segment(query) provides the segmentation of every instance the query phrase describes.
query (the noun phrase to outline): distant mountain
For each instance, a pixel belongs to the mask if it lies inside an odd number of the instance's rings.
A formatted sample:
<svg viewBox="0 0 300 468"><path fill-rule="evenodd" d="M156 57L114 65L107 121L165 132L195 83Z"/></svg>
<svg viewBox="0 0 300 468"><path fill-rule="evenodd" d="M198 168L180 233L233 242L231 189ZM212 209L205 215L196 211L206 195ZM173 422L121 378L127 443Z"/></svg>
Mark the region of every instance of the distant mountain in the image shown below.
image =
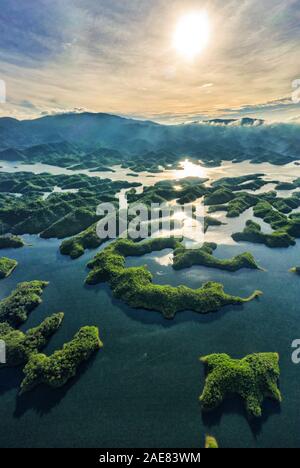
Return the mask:
<svg viewBox="0 0 300 468"><path fill-rule="evenodd" d="M122 149L126 151L126 147L130 147L130 143L137 138L145 139L145 145L147 145L151 136L151 130L159 128L159 125L151 122L146 122L133 120L111 115L105 114L81 113L83 114L65 114L40 118L35 120L19 121L12 119L0 119L0 140L2 147L18 147L19 149L42 144L51 143L51 144L63 141L77 145L87 151L92 151L100 146L113 147L116 149Z"/></svg>
<svg viewBox="0 0 300 468"><path fill-rule="evenodd" d="M60 142L48 143L31 146L22 150L23 155L24 155L28 158L40 157L38 156L42 155L47 156L47 155L51 156L55 155L58 156L65 156L66 154L71 155L78 155L80 152L78 148L74 145L70 143L65 141Z"/></svg>
<svg viewBox="0 0 300 468"><path fill-rule="evenodd" d="M15 161L19 161L25 159L23 153L13 148L9 148L0 152L0 160L12 162Z"/></svg>
<svg viewBox="0 0 300 468"><path fill-rule="evenodd" d="M17 157L38 160L42 153L44 162L49 154L53 163L61 159L66 166L89 160L102 164L107 162L139 159L140 163L151 155L152 160L156 160L160 165L160 159L169 160L180 157L192 157L203 160L210 164L218 163L223 160L244 160L267 161L280 163L299 159L300 137L299 126L295 124L281 124L265 125L263 120L254 118L230 119L214 119L204 122L181 125L162 125L149 121L140 121L107 114L89 113L77 113L43 117L35 120L20 121L9 118L0 118L0 151L6 151L0 159Z"/></svg>

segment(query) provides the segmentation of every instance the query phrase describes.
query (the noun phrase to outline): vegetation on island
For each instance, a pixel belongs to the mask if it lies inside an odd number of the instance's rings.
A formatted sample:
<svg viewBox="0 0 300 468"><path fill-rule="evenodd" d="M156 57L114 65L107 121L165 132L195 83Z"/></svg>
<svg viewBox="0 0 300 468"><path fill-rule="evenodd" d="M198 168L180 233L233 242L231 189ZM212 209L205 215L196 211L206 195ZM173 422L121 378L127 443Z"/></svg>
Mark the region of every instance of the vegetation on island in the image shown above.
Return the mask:
<svg viewBox="0 0 300 468"><path fill-rule="evenodd" d="M6 362L0 367L24 366L25 378L21 386L21 392L26 391L41 383L45 383L57 388L62 385L75 375L80 363L89 358L93 351L100 348L101 344L97 327L82 327L72 341L65 344L61 350L55 352L52 356L47 357L39 353L47 344L52 335L59 329L64 317L64 313L57 313L47 318L37 326L26 331L22 331L17 328L27 320L30 312L40 304L43 289L48 283L40 281L34 281L19 284L10 296L0 302L0 340L5 341Z"/></svg>
<svg viewBox="0 0 300 468"><path fill-rule="evenodd" d="M4 257L1 257L0 260L0 279L2 279L6 278L11 275L13 271L14 271L18 264L18 263L16 260Z"/></svg>
<svg viewBox="0 0 300 468"><path fill-rule="evenodd" d="M277 383L280 375L279 362L279 355L276 353L261 353L249 355L242 359L233 359L229 356L225 354L214 354L200 358L201 362L205 363L207 374L204 389L200 399L203 410L208 411L216 409L225 399L235 395L240 396L244 401L248 415L256 418L262 416L262 405L265 398L271 398L281 403L282 398Z"/></svg>
<svg viewBox="0 0 300 468"><path fill-rule="evenodd" d="M49 283L42 281L32 281L18 284L15 290L6 298L0 301L0 323L7 322L10 326L15 327L20 325L26 321L29 313L33 311L42 301L41 297L43 290Z"/></svg>
<svg viewBox="0 0 300 468"><path fill-rule="evenodd" d="M212 185L212 189L205 195L205 204L209 206L209 212L226 211L228 218L237 217L248 209L254 207L254 215L262 218L271 225L274 230L282 225L286 225L291 222L285 215L289 214L295 209L300 207L300 192L295 192L290 198L284 198L278 197L277 192L273 191L264 193L255 194L255 192L251 193L244 190L256 190L268 182L260 179L261 175L257 175L255 180L255 176L247 176L228 179L222 179L215 181ZM252 183L248 177L254 177Z"/></svg>
<svg viewBox="0 0 300 468"><path fill-rule="evenodd" d="M243 268L254 269L260 269L251 253L247 252L240 254L230 259L221 259L214 257L213 252L217 249L217 245L213 243L205 243L201 248L189 250L181 246L174 251L173 269L178 270L191 267L194 265L199 265L234 272Z"/></svg>
<svg viewBox="0 0 300 468"><path fill-rule="evenodd" d="M219 447L218 443L215 437L211 436L212 435L207 435L205 439L205 448L208 449L218 449Z"/></svg>
<svg viewBox="0 0 300 468"><path fill-rule="evenodd" d="M94 352L100 349L103 345L99 337L99 331L97 327L87 326L82 328L77 332L72 341L65 343L62 349L54 352L50 357L43 354L31 354L29 360L24 369L25 377L21 384L21 393L29 391L41 384L44 384L54 388L63 387L71 378L75 376L78 369L81 364L89 359Z"/></svg>
<svg viewBox="0 0 300 468"><path fill-rule="evenodd" d="M6 322L0 323L0 339L4 341L6 345L6 366L18 366L27 362L32 354L35 354L45 346L52 335L57 331L61 324L64 317L64 313L57 313L45 319L40 325L25 332L13 328Z"/></svg>
<svg viewBox="0 0 300 468"><path fill-rule="evenodd" d="M181 205L191 203L200 198L210 190L203 184L208 180L195 177L187 177L179 181L177 180L166 180L160 181L153 186L145 187L141 195L135 191L128 192L127 197L129 203L142 203L148 206L154 203L163 203L167 201L177 200L177 203Z"/></svg>
<svg viewBox="0 0 300 468"><path fill-rule="evenodd" d="M208 205L220 205L225 204L233 200L235 196L233 192L229 189L222 187L220 187L215 190L207 195L205 198L205 204Z"/></svg>
<svg viewBox="0 0 300 468"><path fill-rule="evenodd" d="M0 228L3 233L24 234L39 234L45 238L64 238L76 235L88 228L101 218L95 214L99 203L108 202L117 205L116 194L122 189L141 186L138 182L115 181L82 175L52 175L47 173L39 174L20 172L14 174L0 173L0 217L1 221ZM16 194L22 195L16 198Z"/></svg>
<svg viewBox="0 0 300 468"><path fill-rule="evenodd" d="M205 216L204 219L204 232L206 233L208 231L209 227L214 226L220 226L224 224L219 220L211 216Z"/></svg>
<svg viewBox="0 0 300 468"><path fill-rule="evenodd" d="M60 254L69 256L73 259L77 259L84 254L85 249L93 249L98 247L104 242L98 235L96 230L97 226L98 225L94 224L76 236L66 240L61 243L60 248Z"/></svg>
<svg viewBox="0 0 300 468"><path fill-rule="evenodd" d="M252 174L234 177L228 177L222 178L217 180L212 183L212 187L215 188L224 187L234 192L242 190L252 190L254 191L264 186L267 182L262 178L266 175L263 173L258 173L256 174Z"/></svg>
<svg viewBox="0 0 300 468"><path fill-rule="evenodd" d="M25 244L23 240L19 236L11 235L4 235L0 236L0 249L16 248L20 248L24 246Z"/></svg>
<svg viewBox="0 0 300 468"><path fill-rule="evenodd" d="M192 289L185 286L174 287L169 285L159 285L153 284L153 277L146 266L130 268L125 267L125 257L131 255L139 255L168 248L177 249L178 241L172 238L160 238L140 243L135 243L126 239L119 240L111 244L99 253L95 257L88 265L91 270L85 282L91 285L103 282L108 282L115 297L121 300L133 308L141 308L161 312L165 318L172 319L177 312L189 310L204 314L217 311L222 307L228 305L236 305L248 302L262 293L256 290L249 298L242 298L226 294L221 283L208 282L198 289Z"/></svg>
<svg viewBox="0 0 300 468"><path fill-rule="evenodd" d="M232 238L237 242L248 242L264 244L271 248L280 248L292 246L296 243L294 238L289 235L286 231L282 230L275 231L270 234L263 233L260 225L256 223L251 220L248 220L244 229L243 232L240 232L232 234Z"/></svg>

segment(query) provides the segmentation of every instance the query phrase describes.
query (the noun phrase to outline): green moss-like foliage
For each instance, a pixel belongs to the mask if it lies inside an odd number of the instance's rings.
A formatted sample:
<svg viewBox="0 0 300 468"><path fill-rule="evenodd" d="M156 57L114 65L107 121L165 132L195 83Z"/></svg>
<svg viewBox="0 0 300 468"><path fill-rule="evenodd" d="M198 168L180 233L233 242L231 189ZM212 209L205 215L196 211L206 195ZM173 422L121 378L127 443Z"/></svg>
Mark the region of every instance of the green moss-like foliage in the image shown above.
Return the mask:
<svg viewBox="0 0 300 468"><path fill-rule="evenodd" d="M247 252L240 254L230 259L219 259L213 256L213 252L217 249L217 245L206 243L199 249L188 250L181 247L174 252L174 256L173 269L178 270L188 268L194 265L199 265L234 272L243 268L254 269L260 269L251 253Z"/></svg>
<svg viewBox="0 0 300 468"><path fill-rule="evenodd" d="M229 218L237 217L248 209L254 206L254 215L258 217L263 218L265 222L269 223L274 230L288 223L288 218L284 216L300 206L300 196L297 192L291 198L283 198L277 197L277 192L269 192L261 194L248 193L244 190L255 190L267 182L257 179L247 183L241 182L242 178L222 179L213 183L209 193L205 199L205 204L210 206L208 212L212 213L218 211L226 211ZM248 176L244 176L244 180L247 180Z"/></svg>
<svg viewBox="0 0 300 468"><path fill-rule="evenodd" d="M219 447L218 443L215 437L208 435L207 434L205 441L205 448L208 449L218 449Z"/></svg>
<svg viewBox="0 0 300 468"><path fill-rule="evenodd" d="M173 287L168 285L153 285L153 277L146 267L126 268L125 263L125 257L129 255L142 255L147 252L161 250L167 248L175 248L179 245L177 240L168 238L169 239L156 239L140 243L134 243L129 240L119 240L111 244L98 254L88 265L91 271L85 282L92 285L103 282L108 282L113 292L114 296L134 308L141 308L161 312L165 318L172 319L177 312L189 310L204 314L217 311L223 306L228 305L242 304L251 300L262 293L256 291L247 299L233 296L225 293L221 284L211 282L207 283L201 288L195 290L184 286Z"/></svg>
<svg viewBox="0 0 300 468"><path fill-rule="evenodd" d="M6 345L6 366L17 366L26 363L31 355L36 353L42 349L47 343L50 337L57 331L61 324L64 316L64 313L59 313L47 318L38 326L29 330L25 334L21 331L14 329L6 322L0 324L0 339L4 341Z"/></svg>
<svg viewBox="0 0 300 468"><path fill-rule="evenodd" d="M97 223L92 225L88 228L76 236L66 240L61 243L60 248L60 254L69 256L73 259L76 259L82 256L86 249L94 249L99 247L108 240L106 239L101 239L97 234Z"/></svg>
<svg viewBox="0 0 300 468"><path fill-rule="evenodd" d="M241 190L241 188L249 190L255 190L269 183L261 179L266 175L262 173L257 174L253 174L241 176L233 177L228 177L222 178L217 180L212 183L212 187L216 188L223 187L228 188L232 191L237 191Z"/></svg>
<svg viewBox="0 0 300 468"><path fill-rule="evenodd" d="M203 183L208 179L201 179L192 177L188 177L180 180L181 181L167 180L158 182L153 186L145 187L142 194L138 194L134 191L127 194L128 203L142 203L149 206L153 203L163 203L167 201L175 200L182 205L191 203L210 191Z"/></svg>
<svg viewBox="0 0 300 468"><path fill-rule="evenodd" d="M24 234L40 234L44 238L55 237L62 238L78 234L86 229L99 219L96 215L96 207L103 202L110 202L117 205L116 193L123 189L140 186L138 182L115 181L82 175L61 175L21 173L12 174L0 173L0 210L1 228L3 233ZM17 197L11 195L1 194L1 192L17 193L23 196ZM57 186L61 191L57 192ZM49 195L44 198L44 194Z"/></svg>
<svg viewBox="0 0 300 468"><path fill-rule="evenodd" d="M162 168L166 168L170 164L179 161L182 155L168 151L161 150L148 152L146 154L142 151L138 152L134 151L134 155L130 154L126 149L124 153L117 150L100 146L96 143L92 144L92 151L90 145L92 138L88 144L88 150L83 151L82 146L78 146L64 141L49 144L41 144L29 147L21 152L13 149L9 149L9 156L5 153L2 157L8 159L8 157L34 163L41 162L62 167L68 167L72 170L83 169L106 171L112 166L121 164L123 168L129 168L137 172L145 171L154 172L161 172ZM17 153L17 157L12 152Z"/></svg>
<svg viewBox="0 0 300 468"><path fill-rule="evenodd" d="M257 202L257 197L253 195L249 194L245 192L242 192L235 197L235 199L229 202L227 208L227 217L232 218L237 217L248 209L255 205Z"/></svg>
<svg viewBox="0 0 300 468"><path fill-rule="evenodd" d="M287 231L281 230L275 231L270 234L266 234L262 232L260 225L250 220L246 222L246 226L243 232L235 233L231 237L237 242L248 242L264 244L271 248L286 248L295 245L295 239L289 235Z"/></svg>
<svg viewBox="0 0 300 468"><path fill-rule="evenodd" d="M295 194L295 195L289 198L279 198L274 201L272 205L274 208L282 213L288 214L289 213L300 206L300 201L299 194Z"/></svg>
<svg viewBox="0 0 300 468"><path fill-rule="evenodd" d="M205 198L205 204L208 205L218 205L227 203L234 199L235 197L231 190L223 187L216 189L213 193L208 194Z"/></svg>
<svg viewBox="0 0 300 468"><path fill-rule="evenodd" d="M85 208L79 208L68 214L58 221L50 226L49 228L42 232L40 236L43 238L56 238L61 239L75 235L79 232L89 227L96 222L98 218L95 213Z"/></svg>
<svg viewBox="0 0 300 468"><path fill-rule="evenodd" d="M23 241L19 236L9 235L3 235L5 236L0 236L0 249L15 248L20 248L24 246L25 245Z"/></svg>
<svg viewBox="0 0 300 468"><path fill-rule="evenodd" d="M286 182L279 182L275 188L275 190L292 190L296 188L296 187L294 183Z"/></svg>
<svg viewBox="0 0 300 468"><path fill-rule="evenodd" d="M18 263L16 260L7 258L5 257L1 257L0 260L0 279L6 278L6 277L10 276L16 267L17 267Z"/></svg>
<svg viewBox="0 0 300 468"><path fill-rule="evenodd" d="M277 385L280 374L279 365L279 357L277 353L261 353L247 356L241 360L233 359L225 354L215 354L199 358L207 366L207 375L203 392L200 398L203 410L213 410L219 406L225 399L233 395L239 395L245 402L246 408L249 416L254 417L262 417L262 404L265 398L272 398L281 403L281 395Z"/></svg>
<svg viewBox="0 0 300 468"><path fill-rule="evenodd" d="M11 294L11 295L4 299L0 303L0 323L5 322L14 327L20 325L26 321L29 313L41 303L41 297L43 290L48 284L47 282L39 281L28 282L20 283L17 287Z"/></svg>
<svg viewBox="0 0 300 468"><path fill-rule="evenodd" d="M204 232L206 233L208 230L210 226L219 226L223 225L223 223L217 219L211 216L205 216L204 221Z"/></svg>
<svg viewBox="0 0 300 468"><path fill-rule="evenodd" d="M92 354L103 346L99 338L99 332L97 327L92 327L88 326L80 329L71 342L65 343L62 349L55 352L49 357L43 354L31 354L29 360L24 369L25 378L21 384L21 393L26 392L41 384L45 384L55 388L61 387L66 384L68 380L75 376L80 364L89 359Z"/></svg>

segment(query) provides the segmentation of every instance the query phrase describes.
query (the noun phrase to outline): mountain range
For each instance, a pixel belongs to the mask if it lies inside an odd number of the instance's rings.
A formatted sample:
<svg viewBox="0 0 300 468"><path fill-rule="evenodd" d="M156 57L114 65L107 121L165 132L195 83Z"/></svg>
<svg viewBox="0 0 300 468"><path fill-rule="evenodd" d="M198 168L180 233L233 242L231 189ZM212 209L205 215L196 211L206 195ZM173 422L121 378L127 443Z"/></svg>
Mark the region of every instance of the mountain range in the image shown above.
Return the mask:
<svg viewBox="0 0 300 468"><path fill-rule="evenodd" d="M269 125L259 119L244 118L240 120L232 119L213 119L208 121L177 125L162 125L154 122L137 120L101 113L71 113L43 117L33 120L20 121L12 118L0 118L0 160L27 160L42 153L55 154L62 157L66 155L89 155L96 152L99 158L103 154L114 151L116 157L121 154L126 158L145 154L165 152L174 154L181 158L183 155L204 160L208 163L220 162L222 160L241 160L250 159L258 162L267 161L281 164L299 159L300 135L298 124L277 124Z"/></svg>

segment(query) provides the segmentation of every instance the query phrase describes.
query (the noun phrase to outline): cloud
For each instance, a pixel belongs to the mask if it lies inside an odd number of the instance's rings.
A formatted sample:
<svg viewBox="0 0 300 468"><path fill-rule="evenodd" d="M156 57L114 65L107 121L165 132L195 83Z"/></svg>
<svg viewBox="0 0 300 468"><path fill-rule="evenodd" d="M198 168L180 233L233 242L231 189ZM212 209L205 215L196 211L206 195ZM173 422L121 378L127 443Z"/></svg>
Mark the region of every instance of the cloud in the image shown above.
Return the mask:
<svg viewBox="0 0 300 468"><path fill-rule="evenodd" d="M207 83L205 84L204 84L198 87L201 89L204 89L213 87L214 86L213 83Z"/></svg>
<svg viewBox="0 0 300 468"><path fill-rule="evenodd" d="M299 0L227 0L211 0L205 4L211 22L212 36L208 47L194 63L185 63L172 47L172 35L180 14L199 8L199 0L109 0L51 0L29 0L22 2L15 0L2 0L0 12L1 45L0 56L0 79L6 80L9 101L0 111L12 115L23 114L29 117L58 109L91 109L95 111L141 116L180 122L200 117L253 114L289 118L296 112L288 97L291 92L291 83L299 74L298 62L300 21Z"/></svg>
<svg viewBox="0 0 300 468"><path fill-rule="evenodd" d="M51 116L55 115L72 114L77 114L85 112L89 112L89 110L84 108L73 108L67 109L53 108L55 109L50 109L46 111L43 111L39 114L42 116Z"/></svg>

